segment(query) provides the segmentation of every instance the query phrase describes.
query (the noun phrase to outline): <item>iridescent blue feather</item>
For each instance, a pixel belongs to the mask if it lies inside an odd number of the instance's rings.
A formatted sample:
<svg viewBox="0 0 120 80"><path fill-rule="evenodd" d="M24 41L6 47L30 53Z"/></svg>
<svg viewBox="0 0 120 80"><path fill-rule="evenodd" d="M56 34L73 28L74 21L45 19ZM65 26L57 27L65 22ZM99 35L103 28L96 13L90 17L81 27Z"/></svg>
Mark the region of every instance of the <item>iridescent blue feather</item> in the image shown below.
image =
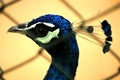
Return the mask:
<svg viewBox="0 0 120 80"><path fill-rule="evenodd" d="M100 24L102 24L102 28L104 32L105 36L106 34L106 39L105 44L103 48L103 52L105 53L109 51L110 49L110 45L112 44L108 42L113 40L112 39L111 34L112 36L111 25L107 22L109 21L105 20Z"/></svg>
<svg viewBox="0 0 120 80"><path fill-rule="evenodd" d="M44 79L45 80L74 80L75 74L76 74L76 70L78 65L79 52L76 39L74 34L71 28L71 24L68 20L63 17L58 15L48 14L44 16L42 16L40 17L31 21L28 25L29 26L38 22L46 22L54 24L54 25L60 29L59 38L60 39L54 40L60 42L56 44L55 43L54 41L52 44L48 45L50 43L46 44L47 46L44 45L37 42L36 43L41 46L45 48L51 56L52 57L52 61L48 71ZM55 44L54 46L52 45Z"/></svg>

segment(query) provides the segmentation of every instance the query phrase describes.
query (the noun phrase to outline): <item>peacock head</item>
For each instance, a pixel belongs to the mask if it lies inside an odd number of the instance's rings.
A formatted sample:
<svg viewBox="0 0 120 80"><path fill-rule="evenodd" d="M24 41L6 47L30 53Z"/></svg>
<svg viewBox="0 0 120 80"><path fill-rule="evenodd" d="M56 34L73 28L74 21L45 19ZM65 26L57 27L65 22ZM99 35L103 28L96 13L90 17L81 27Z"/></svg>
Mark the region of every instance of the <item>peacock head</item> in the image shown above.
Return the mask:
<svg viewBox="0 0 120 80"><path fill-rule="evenodd" d="M57 15L49 14L42 16L36 19L31 20L33 21L28 22L15 26L11 27L8 31L9 32L13 32L17 33L24 34L28 37L30 38L40 46L42 46L44 48L48 48L48 46L52 44L52 45L57 42L58 42L63 38L65 37L72 31L70 22L66 19L61 16Z"/></svg>

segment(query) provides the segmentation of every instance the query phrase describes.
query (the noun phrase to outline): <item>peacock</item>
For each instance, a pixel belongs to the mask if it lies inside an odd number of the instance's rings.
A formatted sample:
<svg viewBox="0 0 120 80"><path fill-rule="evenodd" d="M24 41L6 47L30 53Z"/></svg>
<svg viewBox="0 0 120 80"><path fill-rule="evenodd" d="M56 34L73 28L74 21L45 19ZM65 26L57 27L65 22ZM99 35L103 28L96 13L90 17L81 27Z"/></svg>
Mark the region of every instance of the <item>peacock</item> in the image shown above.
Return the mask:
<svg viewBox="0 0 120 80"><path fill-rule="evenodd" d="M79 54L79 50L75 34L73 30L72 31L72 26L69 20L68 20L62 16L54 14L47 14L42 16L41 16L28 22L15 26L11 27L8 31L9 32L13 32L23 34L27 36L27 37L31 39L37 44L41 47L43 47L50 55L52 59L51 60L51 64L49 68L45 77L44 76L44 80L74 80L75 78L77 68L78 64Z"/></svg>

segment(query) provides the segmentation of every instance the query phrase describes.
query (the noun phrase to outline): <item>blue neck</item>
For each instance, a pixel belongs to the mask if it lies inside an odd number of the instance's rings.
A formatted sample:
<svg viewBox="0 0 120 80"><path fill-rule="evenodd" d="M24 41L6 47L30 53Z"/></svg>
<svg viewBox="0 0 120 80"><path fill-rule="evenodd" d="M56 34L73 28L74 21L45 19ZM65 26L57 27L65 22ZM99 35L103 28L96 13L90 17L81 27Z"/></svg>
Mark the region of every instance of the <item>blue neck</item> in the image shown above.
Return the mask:
<svg viewBox="0 0 120 80"><path fill-rule="evenodd" d="M45 76L44 80L74 80L74 78L76 74L76 69L78 65L79 52L77 44L75 37L76 36L72 36L72 38L65 41L63 41L58 44L54 47L47 49L48 53L50 53L50 54L52 58L52 62L47 73L46 78Z"/></svg>

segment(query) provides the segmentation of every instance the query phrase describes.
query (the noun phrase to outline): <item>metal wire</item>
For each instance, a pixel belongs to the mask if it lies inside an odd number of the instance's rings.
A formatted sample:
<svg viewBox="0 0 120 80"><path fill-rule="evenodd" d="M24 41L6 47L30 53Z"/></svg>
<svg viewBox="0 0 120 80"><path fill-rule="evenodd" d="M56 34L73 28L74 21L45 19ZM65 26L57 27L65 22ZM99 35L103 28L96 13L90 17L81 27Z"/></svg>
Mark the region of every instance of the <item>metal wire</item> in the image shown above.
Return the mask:
<svg viewBox="0 0 120 80"><path fill-rule="evenodd" d="M64 0L61 0L61 1L65 6L66 4L66 8L67 7L77 16L84 22L81 23L85 22L85 24L93 21L104 16L109 14L114 11L120 8L120 3L119 3L104 11L100 14L96 16L91 17L90 19L86 19L86 21L84 18L76 9L71 6L73 5L68 4L68 2ZM39 54L37 54L31 58L26 60L26 61L23 62L18 64L19 65L16 65L8 69L3 71L0 67L0 80L4 80L3 76L2 78L3 74L4 74L4 75L9 73L10 72L22 67L23 66L24 66L29 63L38 58L41 53L42 55L43 49L44 48L40 49L39 53L38 51ZM19 24L19 22L13 17L9 14L4 11L5 8L8 7L17 2L21 0L15 0L7 4L6 3L5 5L3 0L0 0L0 1L2 5L0 9L1 14L2 13L14 23L17 24ZM109 76L103 80L110 80L119 75L120 73L120 67L117 72L114 74L110 76ZM111 49L110 52L115 59L120 63L120 58L117 54L116 52ZM94 35L88 35L90 36L101 44L103 44L103 42ZM50 61L46 59L48 58L43 57L48 61Z"/></svg>

